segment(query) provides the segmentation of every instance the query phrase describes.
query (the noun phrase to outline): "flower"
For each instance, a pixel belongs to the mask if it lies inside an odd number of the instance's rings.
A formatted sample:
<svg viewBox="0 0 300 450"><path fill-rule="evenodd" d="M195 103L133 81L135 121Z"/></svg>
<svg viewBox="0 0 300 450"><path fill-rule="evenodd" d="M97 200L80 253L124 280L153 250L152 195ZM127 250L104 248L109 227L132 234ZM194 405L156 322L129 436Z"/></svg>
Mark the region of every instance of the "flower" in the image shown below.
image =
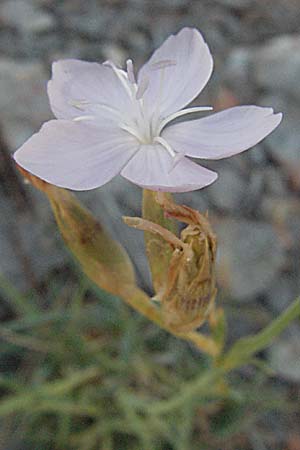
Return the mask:
<svg viewBox="0 0 300 450"><path fill-rule="evenodd" d="M182 192L203 188L216 180L218 174L195 163L188 158L219 159L237 154L255 145L276 128L281 120L282 114L274 114L273 109L254 106L234 107L203 118L172 123L176 118L210 109L210 107L185 107L202 91L211 76L213 61L208 47L199 31L191 28L183 28L178 34L170 36L154 53L146 64L135 75L132 61L127 59L126 70L122 70L109 61L101 64L70 59L54 62L52 79L48 82L48 94L51 107L56 119L45 123L37 134L28 139L14 155L16 162L29 172L54 185L75 190L89 190L103 185L119 174L141 187L157 191Z"/></svg>

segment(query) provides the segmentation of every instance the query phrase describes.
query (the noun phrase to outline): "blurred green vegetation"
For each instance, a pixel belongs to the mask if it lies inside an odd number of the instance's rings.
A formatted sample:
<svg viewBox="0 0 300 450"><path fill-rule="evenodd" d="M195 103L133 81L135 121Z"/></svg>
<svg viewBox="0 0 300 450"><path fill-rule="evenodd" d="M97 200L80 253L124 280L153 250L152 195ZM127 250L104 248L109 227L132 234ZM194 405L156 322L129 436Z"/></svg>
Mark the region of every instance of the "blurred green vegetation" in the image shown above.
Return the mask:
<svg viewBox="0 0 300 450"><path fill-rule="evenodd" d="M96 288L86 277L79 275L76 267L51 276L39 292L32 291L23 296L5 280L0 281L0 294L7 304L8 317L0 328L1 348L1 368L0 386L2 397L0 405L1 426L0 431L0 448L27 450L189 450L229 450L254 448L251 438L254 432L257 440L261 434L265 440L261 419L270 411L291 415L297 410L296 400L289 398L287 389L267 380L272 373L260 359L257 368L242 372L234 372L229 378L228 385L221 385L215 393L200 387L210 362L191 345L170 335L130 309L118 299Z"/></svg>

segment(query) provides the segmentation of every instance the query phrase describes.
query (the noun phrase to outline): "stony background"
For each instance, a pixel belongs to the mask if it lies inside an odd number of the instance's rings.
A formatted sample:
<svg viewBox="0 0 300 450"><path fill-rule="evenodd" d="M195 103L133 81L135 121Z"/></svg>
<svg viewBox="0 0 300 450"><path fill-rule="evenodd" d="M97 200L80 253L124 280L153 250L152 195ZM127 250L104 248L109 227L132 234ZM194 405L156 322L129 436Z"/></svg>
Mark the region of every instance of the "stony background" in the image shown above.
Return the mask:
<svg viewBox="0 0 300 450"><path fill-rule="evenodd" d="M40 194L24 184L15 169L9 154L51 117L45 89L53 59L71 57L99 61L109 58L122 64L129 55L140 66L166 36L184 26L195 26L203 32L215 58L215 70L212 80L201 97L200 104L212 104L216 110L239 104L253 103L263 106L271 106L284 113L284 119L279 129L253 150L229 160L206 164L219 171L220 178L214 185L202 191L179 196L181 201L202 210L208 209L219 238L219 271L220 299L236 311L232 321L232 337L259 329L264 322L287 306L300 291L300 196L300 7L299 0L124 0L1 0L0 5L0 211L0 269L2 276L21 289L37 285L53 270L64 267L70 259L57 234L47 202ZM149 278L143 252L142 234L126 228L120 221L121 214L134 215L140 212L141 193L138 188L119 178L97 191L81 194L82 199L129 249L137 267L141 283L149 287ZM296 323L267 356L284 379L300 382L300 327Z"/></svg>

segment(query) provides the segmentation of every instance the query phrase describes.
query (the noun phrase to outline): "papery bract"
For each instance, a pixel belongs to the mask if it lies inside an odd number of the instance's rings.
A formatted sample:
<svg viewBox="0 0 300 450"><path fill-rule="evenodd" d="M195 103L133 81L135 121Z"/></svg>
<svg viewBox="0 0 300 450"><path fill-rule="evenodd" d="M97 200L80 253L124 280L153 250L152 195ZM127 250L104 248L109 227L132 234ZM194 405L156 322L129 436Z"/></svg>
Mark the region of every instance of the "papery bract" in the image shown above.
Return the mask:
<svg viewBox="0 0 300 450"><path fill-rule="evenodd" d="M254 106L235 107L203 118L173 124L174 119L213 108L207 107L193 107L184 109L204 88L212 73L213 61L208 47L199 31L185 27L178 34L170 36L135 76L132 60L127 60L126 70L118 69L111 61L102 64L71 60L62 60L54 63L52 79L48 82L48 93L51 107L56 119L45 123L39 132L31 137L14 155L16 162L27 171L52 184L75 190L88 190L101 186L119 174L141 187L158 191L183 192L203 188L216 180L217 174L193 162L187 158L219 159L237 154L256 144L277 127L282 118L282 114L273 114L273 109Z"/></svg>
<svg viewBox="0 0 300 450"><path fill-rule="evenodd" d="M168 219L174 218L188 225L182 230L179 238L168 229L155 222L140 218L132 217L125 217L124 221L130 226L144 231L153 236L153 242L156 242L156 248L148 248L148 256L156 256L160 257L164 265L160 264L161 271L165 276L157 278L157 271L151 273L156 285L155 300L161 302L164 321L170 327L177 332L187 332L197 328L207 319L214 307L214 303L217 291L216 286L215 266L216 260L217 240L209 222L208 217L195 210L186 206L177 204L163 194L156 194L156 201L161 207ZM160 243L155 237L161 238L172 251L168 256L164 247L164 255L159 256ZM145 244L149 244L148 238Z"/></svg>

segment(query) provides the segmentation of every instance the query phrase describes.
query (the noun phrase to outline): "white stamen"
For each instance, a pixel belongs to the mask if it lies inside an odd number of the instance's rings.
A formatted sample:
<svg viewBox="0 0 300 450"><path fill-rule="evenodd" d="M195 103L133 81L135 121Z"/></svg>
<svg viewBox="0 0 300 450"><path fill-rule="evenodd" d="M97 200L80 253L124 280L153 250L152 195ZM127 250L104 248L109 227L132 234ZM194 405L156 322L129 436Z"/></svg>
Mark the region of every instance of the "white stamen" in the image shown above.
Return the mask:
<svg viewBox="0 0 300 450"><path fill-rule="evenodd" d="M130 97L132 96L132 92L130 87L128 83L128 77L127 73L123 70L118 68L110 61L106 61L102 64L111 67L114 72L117 76L126 90Z"/></svg>
<svg viewBox="0 0 300 450"><path fill-rule="evenodd" d="M120 128L129 133L135 137L142 143L144 142L144 141L143 137L139 134L137 130L129 126L124 124L120 124Z"/></svg>
<svg viewBox="0 0 300 450"><path fill-rule="evenodd" d="M174 113L164 119L160 124L157 131L157 134L160 134L163 128L171 121L177 118L187 114L199 112L204 111L212 110L213 108L209 106L205 106L201 107L193 107L184 109Z"/></svg>
<svg viewBox="0 0 300 450"><path fill-rule="evenodd" d="M128 79L131 83L132 84L136 84L136 81L134 72L133 63L131 59L128 59L126 62L126 66Z"/></svg>
<svg viewBox="0 0 300 450"><path fill-rule="evenodd" d="M125 71L116 65L113 61L109 60L107 60L102 63L105 66L111 67L114 71L117 70L115 71L120 71L125 73Z"/></svg>
<svg viewBox="0 0 300 450"><path fill-rule="evenodd" d="M95 116L91 115L83 115L85 116L80 116L73 118L73 121L77 121L80 122L78 121L94 120L95 118Z"/></svg>
<svg viewBox="0 0 300 450"><path fill-rule="evenodd" d="M176 156L176 154L172 149L168 142L163 138L159 136L158 136L154 138L153 141L154 142L160 143L169 153L171 156L175 158Z"/></svg>
<svg viewBox="0 0 300 450"><path fill-rule="evenodd" d="M152 71L153 70L160 70L168 67L177 65L177 62L174 60L163 60L155 62L150 65Z"/></svg>
<svg viewBox="0 0 300 450"><path fill-rule="evenodd" d="M138 87L136 94L136 99L139 100L142 98L149 85L149 79L146 77L144 77L139 84Z"/></svg>

